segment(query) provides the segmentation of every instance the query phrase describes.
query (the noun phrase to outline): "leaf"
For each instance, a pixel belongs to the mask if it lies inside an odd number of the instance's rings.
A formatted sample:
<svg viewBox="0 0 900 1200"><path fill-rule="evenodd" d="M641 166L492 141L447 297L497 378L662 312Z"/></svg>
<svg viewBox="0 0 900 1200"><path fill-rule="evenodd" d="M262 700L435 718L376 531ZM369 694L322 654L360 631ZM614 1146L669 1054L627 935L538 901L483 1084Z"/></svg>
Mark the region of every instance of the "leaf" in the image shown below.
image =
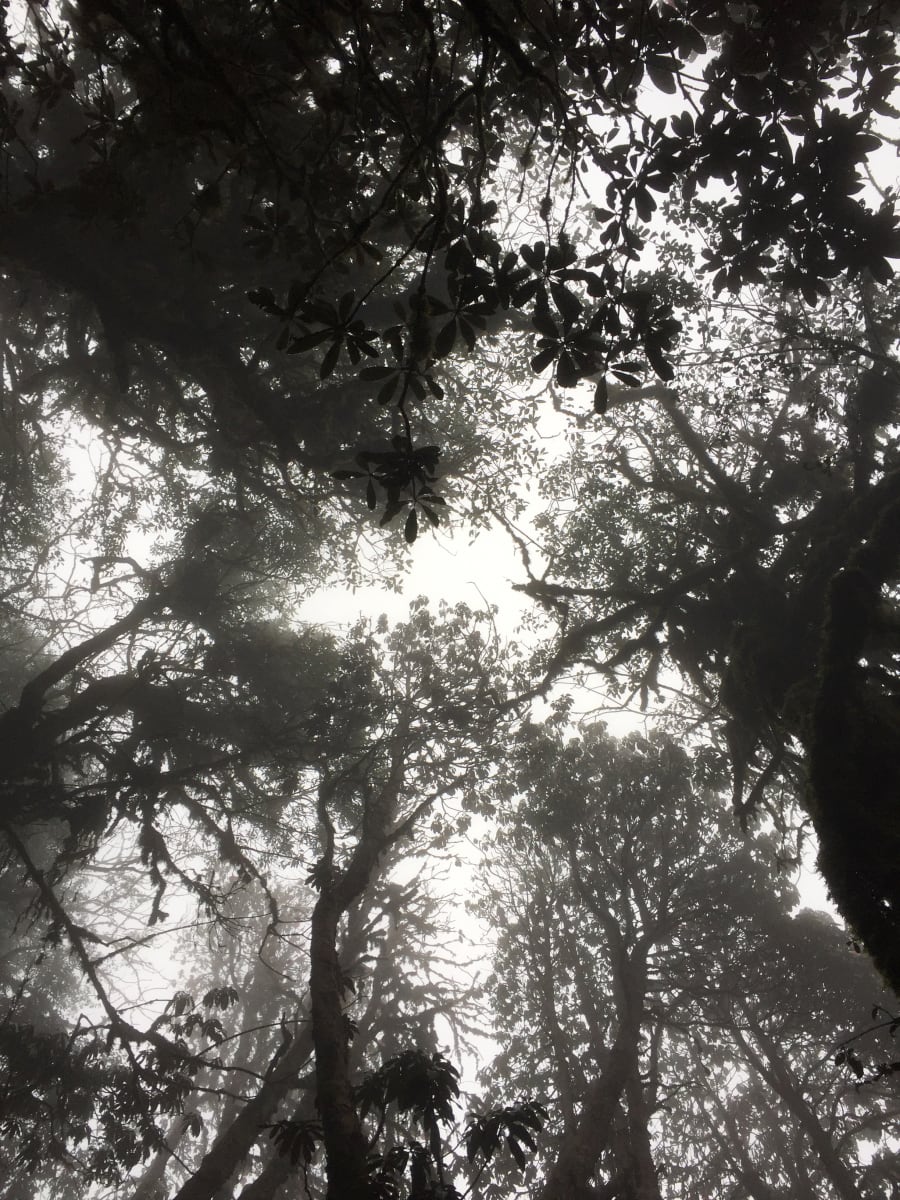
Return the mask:
<svg viewBox="0 0 900 1200"><path fill-rule="evenodd" d="M247 298L254 304L270 313L281 312L276 300L274 293L269 287L261 287L247 291Z"/></svg>
<svg viewBox="0 0 900 1200"><path fill-rule="evenodd" d="M287 352L290 354L302 353L317 346L333 337L333 331L329 328L302 335L292 339Z"/></svg>
<svg viewBox="0 0 900 1200"><path fill-rule="evenodd" d="M366 499L368 510L373 511L376 507L377 501L375 488L373 480L369 477L366 490Z"/></svg>
<svg viewBox="0 0 900 1200"><path fill-rule="evenodd" d="M560 356L557 364L556 375L557 381L561 387L569 388L577 385L581 377L575 362L571 355L565 349Z"/></svg>
<svg viewBox="0 0 900 1200"><path fill-rule="evenodd" d="M663 355L655 340L648 340L645 346L648 361L659 378L665 382L671 381L675 375L674 368Z"/></svg>
<svg viewBox="0 0 900 1200"><path fill-rule="evenodd" d="M739 76L736 81L734 87L734 99L739 108L745 113L755 116L766 116L771 110L771 101L767 89L762 81L752 76Z"/></svg>
<svg viewBox="0 0 900 1200"><path fill-rule="evenodd" d="M385 405L390 402L400 382L400 373L395 371L390 378L387 379L376 395L376 402L380 405Z"/></svg>
<svg viewBox="0 0 900 1200"><path fill-rule="evenodd" d="M321 364L319 372L319 377L323 380L331 375L334 370L337 363L340 352L342 342L342 338L338 338L332 344L325 356Z"/></svg>
<svg viewBox="0 0 900 1200"><path fill-rule="evenodd" d="M173 1012L176 1016L180 1016L192 1008L194 1003L192 996L185 991L177 991L173 997L171 1003Z"/></svg>
<svg viewBox="0 0 900 1200"><path fill-rule="evenodd" d="M522 258L529 267L536 271L541 271L543 266L546 250L545 244L541 241L536 243L532 246L524 245L520 248L520 253Z"/></svg>
<svg viewBox="0 0 900 1200"><path fill-rule="evenodd" d="M214 988L207 992L202 999L202 1005L207 1008L212 1007L216 1007L220 1009L225 1009L237 1003L239 999L239 992L234 987L228 986Z"/></svg>
<svg viewBox="0 0 900 1200"><path fill-rule="evenodd" d="M558 350L556 344L546 348L533 357L530 364L533 371L538 374L544 370L556 357Z"/></svg>
<svg viewBox="0 0 900 1200"><path fill-rule="evenodd" d="M418 401L423 402L426 398L426 388L422 380L418 374L411 372L408 375L408 387Z"/></svg>
<svg viewBox="0 0 900 1200"><path fill-rule="evenodd" d="M418 519L416 509L412 508L405 523L404 532L404 536L407 544L414 544L418 533Z"/></svg>
<svg viewBox="0 0 900 1200"><path fill-rule="evenodd" d="M431 374L424 375L425 382L433 396L438 399L443 399L445 393L443 387L435 380Z"/></svg>
<svg viewBox="0 0 900 1200"><path fill-rule="evenodd" d="M609 370L617 379L631 387L639 387L641 383L641 378L631 373L620 368L613 366Z"/></svg>
<svg viewBox="0 0 900 1200"><path fill-rule="evenodd" d="M198 1137L202 1131L204 1122L201 1114L194 1112L184 1113L182 1120L182 1130L194 1137Z"/></svg>
<svg viewBox="0 0 900 1200"><path fill-rule="evenodd" d="M604 415L608 407L608 387L605 378L601 378L598 382L595 388L593 404L594 412L599 415Z"/></svg>
<svg viewBox="0 0 900 1200"><path fill-rule="evenodd" d="M306 289L303 283L298 280L293 280L290 285L287 296L286 309L291 314L295 313L300 304Z"/></svg>
<svg viewBox="0 0 900 1200"><path fill-rule="evenodd" d="M397 499L389 501L379 523L380 527L383 527L389 523L401 512L407 508L407 501Z"/></svg>
<svg viewBox="0 0 900 1200"><path fill-rule="evenodd" d="M359 378L366 380L378 380L386 378L397 373L397 368L393 366L380 365L363 368L359 373Z"/></svg>
<svg viewBox="0 0 900 1200"><path fill-rule="evenodd" d="M519 1143L511 1136L507 1136L507 1144L520 1169L524 1169L526 1162L526 1157Z"/></svg>
<svg viewBox="0 0 900 1200"><path fill-rule="evenodd" d="M673 65L659 58L654 58L647 61L645 65L649 76L655 87L666 94L673 94L676 90L676 82Z"/></svg>
<svg viewBox="0 0 900 1200"><path fill-rule="evenodd" d="M566 325L570 325L576 321L580 315L583 305L579 299L561 283L552 280L549 285L551 294L556 305L561 314Z"/></svg>
<svg viewBox="0 0 900 1200"><path fill-rule="evenodd" d="M692 115L688 112L684 112L679 115L673 116L670 119L671 126L673 131L678 138L684 141L689 140L693 134L694 126Z"/></svg>
<svg viewBox="0 0 900 1200"><path fill-rule="evenodd" d="M474 328L467 321L460 318L458 323L460 332L464 340L469 351L473 351L476 343L476 336Z"/></svg>
<svg viewBox="0 0 900 1200"><path fill-rule="evenodd" d="M443 358L451 353L457 336L457 321L455 316L440 329L434 340L433 353L434 358Z"/></svg>
<svg viewBox="0 0 900 1200"><path fill-rule="evenodd" d="M640 187L634 193L635 208L640 219L645 222L650 222L653 213L657 207L657 203L649 191L646 188Z"/></svg>
<svg viewBox="0 0 900 1200"><path fill-rule="evenodd" d="M559 244L551 247L547 254L547 265L548 269L556 271L569 266L577 260L578 256L577 251L573 245L561 239Z"/></svg>
<svg viewBox="0 0 900 1200"><path fill-rule="evenodd" d="M675 176L667 172L665 173L656 173L647 176L644 181L646 186L664 194L668 194L671 190L675 181Z"/></svg>
<svg viewBox="0 0 900 1200"><path fill-rule="evenodd" d="M535 329L546 338L556 340L560 337L560 332L558 327L551 317L548 311L544 307L539 305L532 314L532 323Z"/></svg>

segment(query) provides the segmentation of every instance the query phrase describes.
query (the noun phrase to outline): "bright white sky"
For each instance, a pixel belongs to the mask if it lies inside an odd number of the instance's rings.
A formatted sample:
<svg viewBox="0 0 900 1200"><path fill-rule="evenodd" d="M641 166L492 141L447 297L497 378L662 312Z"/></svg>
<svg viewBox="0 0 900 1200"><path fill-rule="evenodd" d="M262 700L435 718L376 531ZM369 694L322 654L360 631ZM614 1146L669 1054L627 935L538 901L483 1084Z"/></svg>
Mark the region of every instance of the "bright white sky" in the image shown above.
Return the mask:
<svg viewBox="0 0 900 1200"><path fill-rule="evenodd" d="M301 619L323 625L347 625L361 615L387 614L393 622L408 619L410 602L420 595L450 603L465 602L475 610L494 604L498 609L498 626L504 635L511 636L524 612L532 607L532 601L513 589L513 582L524 582L526 575L511 540L500 528L481 532L473 542L462 528L446 528L436 531L424 530L412 548L410 567L400 581L400 592L392 592L378 585L353 590L337 587L328 588L314 594L303 604L298 614ZM387 536L397 538L400 534L399 529L391 529ZM448 526L453 526L453 513L446 517Z"/></svg>

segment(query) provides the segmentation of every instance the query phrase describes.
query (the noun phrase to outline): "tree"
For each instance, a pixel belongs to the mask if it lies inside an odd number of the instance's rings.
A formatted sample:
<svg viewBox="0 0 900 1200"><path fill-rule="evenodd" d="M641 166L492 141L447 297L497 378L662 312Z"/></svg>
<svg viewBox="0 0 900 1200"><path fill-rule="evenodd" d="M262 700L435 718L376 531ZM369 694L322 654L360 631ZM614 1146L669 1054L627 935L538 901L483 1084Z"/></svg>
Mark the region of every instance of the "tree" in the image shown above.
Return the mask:
<svg viewBox="0 0 900 1200"><path fill-rule="evenodd" d="M155 615L167 602L152 595L131 608L127 617L63 654L27 685L10 718L29 712L34 735L12 746L10 793L20 796L20 779L35 781L3 828L12 866L55 937L69 947L87 978L98 1014L67 1037L67 1055L99 1057L114 1074L102 1102L112 1124L108 1142L96 1136L82 1165L87 1179L115 1179L158 1144L157 1113L180 1113L196 1086L231 1092L224 1080L262 1073L258 1092L238 1093L239 1110L181 1192L185 1196L211 1195L230 1179L314 1052L320 1114L333 1171L352 1165L366 1181L366 1150L361 1140L355 1161L340 1140L352 1097L346 1005L352 980L346 972L366 949L365 917L371 887L437 800L472 786L489 761L496 700L491 693L494 651L481 635L477 616L462 608L443 612L439 623L419 604L410 624L394 631L357 629L340 647L317 634L215 622L205 609L203 639L181 617L179 635L147 671L84 678L98 652L114 651L116 635L131 635L136 613ZM271 862L306 858L319 855L307 874L319 897L307 913L311 925L308 1033L285 1026L290 1046L281 1056L279 1022L258 1005L247 1020L269 1025L268 1039L245 1064L239 1051L221 1064L217 1048L227 1040L215 1010L241 1011L232 973L206 983L206 1015L180 986L160 1010L121 994L114 979L146 940L139 928L117 928L112 909L98 908L98 873L106 856L131 857L138 869L125 883L157 937L184 923L191 900L226 930L233 925L236 898L256 913L246 932L262 929L260 954L271 937L281 937L283 919ZM47 863L38 860L35 834L48 819L66 822ZM93 903L75 917L59 884L70 875ZM338 959L339 931L349 919L359 930ZM191 700L199 654L204 704ZM24 1136L32 1124L18 1113L10 1130ZM66 1141L82 1126L60 1134L60 1154L67 1159ZM83 685L59 691L72 671ZM85 1082L76 1078L70 1088L84 1098ZM147 702L162 687L166 706ZM323 654L318 680L313 673L316 650ZM292 956L288 975L304 971Z"/></svg>
<svg viewBox="0 0 900 1200"><path fill-rule="evenodd" d="M861 167L881 142L871 123L890 109L897 64L889 18L877 3L804 13L776 6L734 11L699 0L682 6L572 4L558 10L518 2L371 4L310 12L306 5L138 4L93 1L59 10L30 3L21 37L4 21L5 216L1 254L22 304L9 358L18 391L56 387L80 418L191 468L207 458L217 476L250 495L290 507L317 496L337 460L351 448L390 512L428 515L436 452L418 436L435 425L453 436L454 397L447 402L434 369L459 344L470 350L484 333L519 312L538 336L533 367L554 366L561 387L624 370L635 357L669 379L667 354L680 325L670 302L631 280L660 193L676 191L698 202L712 179L725 184L726 198L695 208L710 242L704 258L718 288L774 279L814 300L842 273L889 276L887 258L900 252L891 199L872 209L858 194ZM606 175L606 210L593 206L590 253L578 253L570 215L585 165ZM500 204L514 170L536 234L518 256ZM645 114L653 89L685 108L666 122Z"/></svg>
<svg viewBox="0 0 900 1200"><path fill-rule="evenodd" d="M499 1020L513 1035L489 1072L505 1089L525 1078L539 1079L556 1115L554 1136L547 1144L541 1196L694 1196L730 1177L735 1196L794 1195L779 1160L806 1182L807 1194L858 1197L864 1193L863 1170L846 1165L860 1138L878 1139L896 1117L897 1101L890 1089L859 1094L834 1066L829 1050L852 1019L864 1019L881 990L869 965L851 953L830 919L814 914L788 915L793 890L775 877L761 900L765 842L748 847L734 834L721 801L704 781L704 765L662 735L652 739L631 735L618 744L599 726L570 741L555 728L526 729L503 787L501 843L508 851L487 879L484 907L500 915L492 993ZM803 1145L777 1150L780 1130L795 1129Z"/></svg>
<svg viewBox="0 0 900 1200"><path fill-rule="evenodd" d="M814 304L841 278L870 289L890 279L889 258L900 250L890 194L869 202L861 183L895 84L897 62L889 18L877 3L801 14L777 5L748 10L707 5L537 8L524 3L371 5L311 14L305 5L193 6L167 1L149 9L113 2L56 9L30 4L21 39L4 20L5 218L1 250L12 299L5 368L17 415L9 454L18 465L30 446L49 448L54 420L103 430L112 450L106 490L133 503L145 486L124 480L120 454L149 470L176 526L199 519L189 497L197 471L205 472L216 518L264 525L296 572L324 537L342 554L348 520L339 497L355 492L388 523L401 516L407 541L441 518L443 496L436 491L442 440L461 477L453 498L473 508L498 471L494 454L515 454L522 426L492 405L460 403L473 372L451 368L452 352L508 328L538 373L552 365L560 388L596 381L595 407L603 413L617 384L636 385L647 369L668 382L673 348L694 298L647 277L640 260L660 194L676 197L693 236L705 237L704 266L717 290L769 282ZM834 590L833 646L821 648L822 694L804 704L823 860L843 908L892 978L893 842L867 884L860 866L890 823L879 780L890 774L891 709L860 673L852 642L877 636L879 590L892 572L890 480L871 481L864 524L885 517L861 564L840 561L852 583ZM884 407L891 360L875 336L863 348L874 368L849 430L860 488L866 487L874 408ZM866 824L847 821L846 792L872 745L883 746L871 771ZM583 165L605 174L607 210L575 204ZM535 230L523 244L505 200L515 172ZM685 111L667 120L647 116L652 90L684 100ZM827 749L845 745L843 780ZM38 496L25 471L17 494Z"/></svg>
<svg viewBox="0 0 900 1200"><path fill-rule="evenodd" d="M677 387L622 387L601 435L582 438L562 486L552 502L552 570L531 580L525 589L558 614L564 635L545 665L547 682L573 661L614 679L614 692L647 703L677 676L684 681L686 710L710 723L724 741L732 765L734 810L744 820L765 806L782 829L789 827L791 803L801 802L821 842L820 866L836 901L889 980L896 985L895 926L898 851L890 812L894 783L893 696L896 690L894 631L896 444L892 429L897 395L890 329L896 310L895 288L873 294L863 285L855 296L840 296L815 313L763 297L749 314L704 313L706 348L683 366ZM779 779L787 785L788 805L771 806ZM750 394L759 402L753 409L733 403L734 396Z"/></svg>
<svg viewBox="0 0 900 1200"><path fill-rule="evenodd" d="M880 187L878 156L899 68L891 14L879 2L796 11L788 5L534 3L531 0L378 0L317 6L296 0L29 2L1 12L0 829L11 938L45 939L11 958L0 1028L15 1176L32 1165L43 1188L274 1197L295 1165L327 1197L354 1200L407 1187L435 1198L463 1179L436 1104L404 1104L406 1086L436 1079L450 1093L450 1064L423 1014L465 1000L404 939L428 928L429 897L408 892L409 873L424 856L446 857L501 767L515 717L539 688L509 648L501 650L489 614L418 606L406 624L333 633L299 623L296 602L323 583L389 582L422 532L446 521L513 521L532 477L550 475L534 434L534 401L593 392L593 414L614 431L627 405L646 459L620 464L626 488L591 479L579 502L607 542L615 586L601 579L606 548L548 538L559 569L576 575L531 581L546 602L570 606L561 646L542 655L547 686L598 634L624 634L610 669L638 663L649 696L664 665L685 671L706 704L730 710L725 731L741 809L768 804L786 835L791 805L775 805L775 782L798 788L802 746L824 866L853 925L895 979L892 260L900 254L892 193ZM798 388L777 398L774 435L743 393L724 406L740 435L719 458L709 396L699 386L685 409L672 384L680 339L704 336L700 308L725 290L756 288L775 312L771 353ZM610 1162L658 1191L651 1116L640 1070L650 953L622 910L595 928L608 942L614 1003L593 1003L616 1052L596 1093ZM695 537L673 554L642 508L646 478L670 455L703 469ZM540 1097L498 1095L471 1121L472 1190L502 1143L527 1176ZM854 398L815 426L801 382L837 356L830 380ZM350 971L375 954L396 1006L362 978L354 1040ZM778 430L814 447L802 488ZM769 464L760 472L770 513L744 477L740 446ZM688 247L667 249L659 219L683 225ZM864 779L868 811L857 821L845 801ZM599 904L598 882L585 877L578 904ZM59 1013L40 1008L36 989L46 980ZM571 1153L557 1165L581 1187Z"/></svg>

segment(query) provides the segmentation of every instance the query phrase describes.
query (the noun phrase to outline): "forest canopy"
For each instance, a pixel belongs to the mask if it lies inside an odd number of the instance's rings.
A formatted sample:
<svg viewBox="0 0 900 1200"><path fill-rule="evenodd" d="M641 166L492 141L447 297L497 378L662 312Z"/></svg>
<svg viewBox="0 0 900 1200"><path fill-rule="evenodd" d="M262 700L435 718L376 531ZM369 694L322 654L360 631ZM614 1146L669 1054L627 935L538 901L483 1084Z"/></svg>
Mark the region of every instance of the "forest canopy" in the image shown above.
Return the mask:
<svg viewBox="0 0 900 1200"><path fill-rule="evenodd" d="M887 3L534 0L94 0L0 3L0 389L0 1198L75 1196L148 1200L452 1200L525 1196L541 1200L769 1200L895 1197L900 961L900 370L896 158L897 12ZM373 611L341 627L303 619L308 598L375 582L397 590L429 539L448 530L512 542L529 613L518 631L498 608L443 602L441 580L397 623ZM801 908L796 885L816 862L837 917Z"/></svg>

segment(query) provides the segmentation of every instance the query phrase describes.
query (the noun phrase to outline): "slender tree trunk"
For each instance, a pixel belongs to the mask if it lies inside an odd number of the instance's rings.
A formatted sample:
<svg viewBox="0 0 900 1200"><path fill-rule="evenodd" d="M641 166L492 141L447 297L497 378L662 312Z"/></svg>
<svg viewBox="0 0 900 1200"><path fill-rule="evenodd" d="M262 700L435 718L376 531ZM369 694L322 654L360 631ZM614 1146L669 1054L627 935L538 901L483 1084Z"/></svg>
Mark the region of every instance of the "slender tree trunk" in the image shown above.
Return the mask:
<svg viewBox="0 0 900 1200"><path fill-rule="evenodd" d="M388 776L377 795L367 797L359 840L345 868L330 879L334 855L333 833L324 798L320 812L329 838L322 864L326 868L322 889L312 916L310 989L316 1068L317 1100L322 1126L326 1160L327 1200L363 1200L369 1192L367 1145L353 1095L350 1067L349 1031L343 1010L344 985L337 950L337 935L340 918L365 892L388 845L405 776L409 715L404 713L397 725Z"/></svg>
<svg viewBox="0 0 900 1200"><path fill-rule="evenodd" d="M633 1200L662 1200L650 1141L649 1126L649 1116L644 1087L640 1074L638 1057L636 1053L626 1087L628 1106L628 1141Z"/></svg>
<svg viewBox="0 0 900 1200"><path fill-rule="evenodd" d="M237 1200L274 1200L280 1188L299 1172L299 1164L294 1163L289 1154L273 1153L257 1177L245 1185L237 1196ZM309 1114L306 1108L302 1107L294 1114L297 1119L308 1118ZM293 1194L300 1195L299 1185L295 1185Z"/></svg>
<svg viewBox="0 0 900 1200"><path fill-rule="evenodd" d="M742 1135L732 1114L722 1102L713 1087L707 1081L706 1090L719 1117L719 1124L705 1111L710 1138L718 1144L751 1200L780 1200L779 1194L759 1173L747 1150L746 1140ZM722 1126L727 1133L727 1137L723 1135Z"/></svg>
<svg viewBox="0 0 900 1200"><path fill-rule="evenodd" d="M216 1139L193 1176L184 1183L172 1200L212 1200L218 1190L227 1183L260 1137L263 1127L271 1122L281 1102L296 1086L298 1072L309 1060L313 1050L313 1041L310 1027L304 1026L296 1035L270 1075L231 1123Z"/></svg>
<svg viewBox="0 0 900 1200"><path fill-rule="evenodd" d="M541 907L540 915L543 937L536 935L533 920L526 924L532 976L536 978L539 990L543 1030L550 1042L555 1081L565 1127L570 1128L575 1120L575 1094L583 1092L587 1082L581 1065L569 1047L559 1021L551 937L552 933L545 900L540 896ZM576 979L579 973L576 966Z"/></svg>
<svg viewBox="0 0 900 1200"><path fill-rule="evenodd" d="M808 1138L819 1159L825 1173L841 1200L862 1200L862 1196L849 1170L836 1152L831 1137L819 1120L817 1114L795 1082L776 1045L745 1010L751 1032L762 1050L765 1057L761 1056L738 1028L735 1034L749 1061L787 1106Z"/></svg>
<svg viewBox="0 0 900 1200"><path fill-rule="evenodd" d="M597 1191L590 1182L601 1156L609 1144L613 1121L630 1077L637 1068L646 979L646 950L635 952L634 960L630 961L624 948L619 947L617 955L619 1025L616 1037L600 1075L589 1084L577 1123L564 1134L557 1156L538 1195L538 1200L596 1200Z"/></svg>
<svg viewBox="0 0 900 1200"><path fill-rule="evenodd" d="M298 1033L257 1093L220 1133L193 1176L184 1184L171 1200L214 1200L220 1191L231 1179L262 1135L262 1129L276 1118L280 1105L296 1087L298 1073L309 1063L314 1051L311 1023L307 1023ZM267 1200L296 1170L289 1157L275 1154L258 1177L244 1188L249 1200ZM341 950L342 957L354 963L364 951L366 921L358 914L356 919L351 919Z"/></svg>
<svg viewBox="0 0 900 1200"><path fill-rule="evenodd" d="M325 888L314 910L312 923L310 984L316 1069L317 1095L327 1158L328 1200L363 1200L368 1190L367 1147L354 1099L349 1066L349 1037L343 1010L344 991L336 945L338 925L343 909L331 888Z"/></svg>
<svg viewBox="0 0 900 1200"><path fill-rule="evenodd" d="M157 1200L166 1194L164 1179L166 1169L173 1152L184 1136L184 1125L181 1117L175 1117L169 1124L164 1141L141 1176L130 1200Z"/></svg>
<svg viewBox="0 0 900 1200"><path fill-rule="evenodd" d="M361 835L346 866L332 877L335 841L327 811L328 789L323 789L321 815L328 831L321 892L312 913L310 960L311 1029L306 1029L292 1041L274 1072L225 1132L218 1138L193 1177L184 1184L173 1200L212 1200L247 1155L263 1126L270 1123L281 1101L296 1084L297 1071L315 1051L317 1099L325 1146L328 1200L362 1200L368 1191L367 1144L354 1102L349 1063L349 1033L343 1010L344 985L337 947L340 918L365 894L390 839L404 777L408 716L399 721L388 776L377 796L368 797Z"/></svg>

